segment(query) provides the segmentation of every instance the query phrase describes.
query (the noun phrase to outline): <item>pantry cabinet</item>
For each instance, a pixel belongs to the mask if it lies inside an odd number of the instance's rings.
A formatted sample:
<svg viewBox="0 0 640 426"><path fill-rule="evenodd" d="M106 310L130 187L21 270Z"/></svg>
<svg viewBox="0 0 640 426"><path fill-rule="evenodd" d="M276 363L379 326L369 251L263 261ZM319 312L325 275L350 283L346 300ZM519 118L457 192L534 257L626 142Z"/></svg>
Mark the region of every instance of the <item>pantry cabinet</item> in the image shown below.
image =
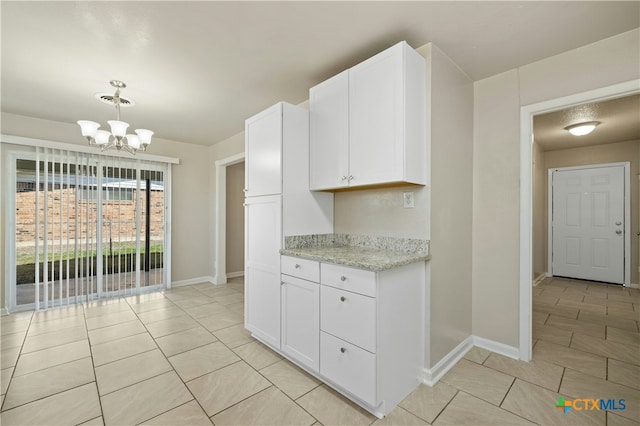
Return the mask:
<svg viewBox="0 0 640 426"><path fill-rule="evenodd" d="M245 326L254 336L279 349L281 344L281 317L282 305L291 318L296 315L295 307L291 300L303 296L303 287L292 281L285 292L286 299L281 299L281 270L279 250L283 248L284 236L333 232L333 194L328 193L310 192L308 188L309 164L309 119L307 110L287 103L279 103L246 120L245 125L245 293ZM292 341L288 334L288 341ZM294 343L291 348L297 347Z"/></svg>
<svg viewBox="0 0 640 426"><path fill-rule="evenodd" d="M426 184L426 125L425 60L405 42L401 42L361 63L310 89L310 190L330 190L344 188L399 183Z"/></svg>
<svg viewBox="0 0 640 426"><path fill-rule="evenodd" d="M279 250L282 246L282 216L281 212L282 198L279 194L269 196L251 197L245 198L245 327L269 344L279 346L280 342L280 261Z"/></svg>

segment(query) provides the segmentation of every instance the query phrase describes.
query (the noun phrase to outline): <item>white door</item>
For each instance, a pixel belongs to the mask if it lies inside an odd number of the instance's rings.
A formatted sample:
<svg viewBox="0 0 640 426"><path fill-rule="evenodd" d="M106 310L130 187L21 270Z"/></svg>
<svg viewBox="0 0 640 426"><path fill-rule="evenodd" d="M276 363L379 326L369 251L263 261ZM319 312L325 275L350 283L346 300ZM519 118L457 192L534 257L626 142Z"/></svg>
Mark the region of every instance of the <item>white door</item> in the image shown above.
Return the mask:
<svg viewBox="0 0 640 426"><path fill-rule="evenodd" d="M622 284L624 280L624 239L625 233L624 166L612 166L586 169L566 170L558 170L553 172L552 240L552 275Z"/></svg>
<svg viewBox="0 0 640 426"><path fill-rule="evenodd" d="M245 327L254 334L275 347L280 348L280 250L282 246L281 217L281 196L249 197L245 201Z"/></svg>
<svg viewBox="0 0 640 426"><path fill-rule="evenodd" d="M245 125L245 190L247 197L256 196L280 194L282 190L282 104L279 103L246 120Z"/></svg>
<svg viewBox="0 0 640 426"><path fill-rule="evenodd" d="M317 372L319 368L319 298L319 284L282 274L282 350L297 361Z"/></svg>

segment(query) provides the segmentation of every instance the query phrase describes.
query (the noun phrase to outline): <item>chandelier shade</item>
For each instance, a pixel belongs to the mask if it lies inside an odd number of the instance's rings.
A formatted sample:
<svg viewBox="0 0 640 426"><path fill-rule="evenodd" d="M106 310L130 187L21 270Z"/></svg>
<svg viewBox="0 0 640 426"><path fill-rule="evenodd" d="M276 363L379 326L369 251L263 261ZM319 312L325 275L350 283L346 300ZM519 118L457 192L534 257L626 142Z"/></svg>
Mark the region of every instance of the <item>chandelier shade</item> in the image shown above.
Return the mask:
<svg viewBox="0 0 640 426"><path fill-rule="evenodd" d="M100 124L96 122L88 120L80 120L77 122L81 129L82 136L86 138L89 144L93 146L98 146L103 151L112 148L119 150L124 149L134 155L137 151L146 151L151 142L154 132L147 129L136 129L134 134L126 134L130 124L120 120L120 105L131 106L134 104L131 100L121 98L120 94L120 90L125 88L126 84L118 80L111 80L110 84L117 89L113 96L101 96L100 100L105 101L114 105L116 109L116 120L109 120L110 131L103 130L99 130Z"/></svg>

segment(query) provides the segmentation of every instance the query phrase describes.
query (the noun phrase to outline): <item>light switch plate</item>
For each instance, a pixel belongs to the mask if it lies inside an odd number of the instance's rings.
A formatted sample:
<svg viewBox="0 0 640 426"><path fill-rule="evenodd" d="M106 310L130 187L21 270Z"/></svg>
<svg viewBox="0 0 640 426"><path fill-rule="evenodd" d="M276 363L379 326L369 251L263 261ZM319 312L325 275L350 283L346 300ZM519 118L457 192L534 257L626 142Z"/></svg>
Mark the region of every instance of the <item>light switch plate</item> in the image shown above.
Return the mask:
<svg viewBox="0 0 640 426"><path fill-rule="evenodd" d="M404 192L403 195L403 204L404 208L414 208L414 193L412 192Z"/></svg>

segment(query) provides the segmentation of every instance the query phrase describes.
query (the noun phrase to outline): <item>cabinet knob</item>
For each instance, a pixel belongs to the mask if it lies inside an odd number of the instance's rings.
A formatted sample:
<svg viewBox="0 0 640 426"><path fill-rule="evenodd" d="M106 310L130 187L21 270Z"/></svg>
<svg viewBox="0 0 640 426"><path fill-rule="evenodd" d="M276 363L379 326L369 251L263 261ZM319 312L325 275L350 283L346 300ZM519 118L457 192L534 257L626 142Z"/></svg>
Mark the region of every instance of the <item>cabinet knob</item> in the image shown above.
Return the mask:
<svg viewBox="0 0 640 426"><path fill-rule="evenodd" d="M341 295L340 300L342 302L346 301L346 299L343 295L342 297Z"/></svg>
<svg viewBox="0 0 640 426"><path fill-rule="evenodd" d="M350 175L348 178L349 182L350 181L354 179L354 176Z"/></svg>
<svg viewBox="0 0 640 426"><path fill-rule="evenodd" d="M284 285L286 283L283 281L281 281L281 285Z"/></svg>
<svg viewBox="0 0 640 426"><path fill-rule="evenodd" d="M343 181L347 180L347 176L343 175L341 178L341 181Z"/></svg>
<svg viewBox="0 0 640 426"><path fill-rule="evenodd" d="M298 269L302 266L299 264L295 264L295 268Z"/></svg>
<svg viewBox="0 0 640 426"><path fill-rule="evenodd" d="M346 352L346 348L342 347L340 349L341 353L345 353Z"/></svg>
<svg viewBox="0 0 640 426"><path fill-rule="evenodd" d="M340 280L343 282L347 280L347 277L343 275L343 276L340 277Z"/></svg>

